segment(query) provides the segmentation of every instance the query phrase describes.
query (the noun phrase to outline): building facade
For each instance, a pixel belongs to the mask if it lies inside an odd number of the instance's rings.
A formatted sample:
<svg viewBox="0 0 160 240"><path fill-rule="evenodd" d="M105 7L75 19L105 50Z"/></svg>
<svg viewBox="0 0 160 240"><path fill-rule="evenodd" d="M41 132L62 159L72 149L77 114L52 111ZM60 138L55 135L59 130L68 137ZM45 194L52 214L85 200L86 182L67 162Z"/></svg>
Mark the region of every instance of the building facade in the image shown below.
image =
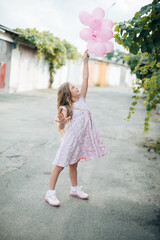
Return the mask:
<svg viewBox="0 0 160 240"><path fill-rule="evenodd" d="M15 93L25 91L30 91L36 89L47 89L49 84L49 65L47 61L43 59L39 59L37 53L37 49L33 45L27 44L20 38L18 33L1 25L0 26L0 92ZM105 61L97 60L90 58L89 63L89 86L121 86L132 87L132 80L136 77L130 74L130 70L128 66L121 64ZM66 65L57 70L53 77L54 81L51 88L57 88L64 82L69 81L78 86L80 86L82 82L83 65L82 61L75 62L71 61L67 61Z"/></svg>

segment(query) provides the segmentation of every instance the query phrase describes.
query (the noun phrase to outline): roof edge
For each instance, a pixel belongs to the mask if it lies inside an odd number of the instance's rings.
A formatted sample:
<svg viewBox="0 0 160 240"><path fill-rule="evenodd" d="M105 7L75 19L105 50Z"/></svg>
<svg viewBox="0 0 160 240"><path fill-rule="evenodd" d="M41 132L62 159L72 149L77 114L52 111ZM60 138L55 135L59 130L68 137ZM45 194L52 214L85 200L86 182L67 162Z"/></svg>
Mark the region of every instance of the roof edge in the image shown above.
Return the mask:
<svg viewBox="0 0 160 240"><path fill-rule="evenodd" d="M19 36L19 33L5 26L1 25L0 24L0 29L4 30L6 32L12 33L18 36Z"/></svg>

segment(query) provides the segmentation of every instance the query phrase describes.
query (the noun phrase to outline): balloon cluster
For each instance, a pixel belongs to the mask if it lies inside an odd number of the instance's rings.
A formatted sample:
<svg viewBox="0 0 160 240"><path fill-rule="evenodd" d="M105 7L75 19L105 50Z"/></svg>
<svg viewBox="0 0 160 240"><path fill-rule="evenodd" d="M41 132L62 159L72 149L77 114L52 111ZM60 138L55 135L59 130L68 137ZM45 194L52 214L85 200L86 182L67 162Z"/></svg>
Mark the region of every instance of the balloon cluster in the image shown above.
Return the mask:
<svg viewBox="0 0 160 240"><path fill-rule="evenodd" d="M109 19L104 19L105 13L105 11L101 8L95 8L92 13L92 15L91 15L86 11L81 11L79 15L79 18L82 24L89 26L89 28L85 28L80 31L80 36L83 40L87 41L87 48L89 52L94 54L99 57L103 56L107 53L113 51L114 46L112 42L108 41L113 37L113 32L112 30L113 26L113 22Z"/></svg>

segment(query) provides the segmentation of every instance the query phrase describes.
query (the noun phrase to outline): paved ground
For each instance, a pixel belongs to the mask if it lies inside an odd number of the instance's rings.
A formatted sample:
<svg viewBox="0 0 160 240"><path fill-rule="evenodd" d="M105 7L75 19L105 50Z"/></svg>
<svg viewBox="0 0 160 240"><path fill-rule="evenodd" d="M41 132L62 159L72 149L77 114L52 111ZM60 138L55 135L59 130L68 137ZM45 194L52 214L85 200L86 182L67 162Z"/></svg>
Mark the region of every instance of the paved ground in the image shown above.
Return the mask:
<svg viewBox="0 0 160 240"><path fill-rule="evenodd" d="M67 166L61 174L56 189L61 204L59 208L51 207L43 200L49 185L49 179L53 160L60 143L59 133L54 122L56 115L56 90L44 90L14 94L0 94L0 135L1 141L0 148L0 184L1 188L0 205L0 240L15 240L49 239L60 240L130 240L160 240L160 155L153 152L149 152L142 146L144 139L157 138L160 132L160 125L157 120L159 116L154 112L151 118L149 135L143 135L143 125L145 114L145 109L143 105L143 99L141 99L136 107L136 111L129 123L123 119L128 115L132 94L129 88L110 88L89 87L86 101L96 124L101 134L108 150L108 154L99 159L79 163L78 172L79 185L85 186L85 190L90 196L90 200L83 200L75 198L69 196L70 184Z"/></svg>

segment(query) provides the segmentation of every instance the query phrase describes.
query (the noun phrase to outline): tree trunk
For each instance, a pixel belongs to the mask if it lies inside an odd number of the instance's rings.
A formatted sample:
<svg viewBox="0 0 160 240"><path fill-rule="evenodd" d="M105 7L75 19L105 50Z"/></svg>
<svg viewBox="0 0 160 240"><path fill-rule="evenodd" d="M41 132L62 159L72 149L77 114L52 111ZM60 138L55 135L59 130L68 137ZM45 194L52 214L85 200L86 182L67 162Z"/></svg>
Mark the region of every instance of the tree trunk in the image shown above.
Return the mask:
<svg viewBox="0 0 160 240"><path fill-rule="evenodd" d="M50 71L50 75L48 88L52 88L52 84L54 80L53 77L52 71Z"/></svg>

